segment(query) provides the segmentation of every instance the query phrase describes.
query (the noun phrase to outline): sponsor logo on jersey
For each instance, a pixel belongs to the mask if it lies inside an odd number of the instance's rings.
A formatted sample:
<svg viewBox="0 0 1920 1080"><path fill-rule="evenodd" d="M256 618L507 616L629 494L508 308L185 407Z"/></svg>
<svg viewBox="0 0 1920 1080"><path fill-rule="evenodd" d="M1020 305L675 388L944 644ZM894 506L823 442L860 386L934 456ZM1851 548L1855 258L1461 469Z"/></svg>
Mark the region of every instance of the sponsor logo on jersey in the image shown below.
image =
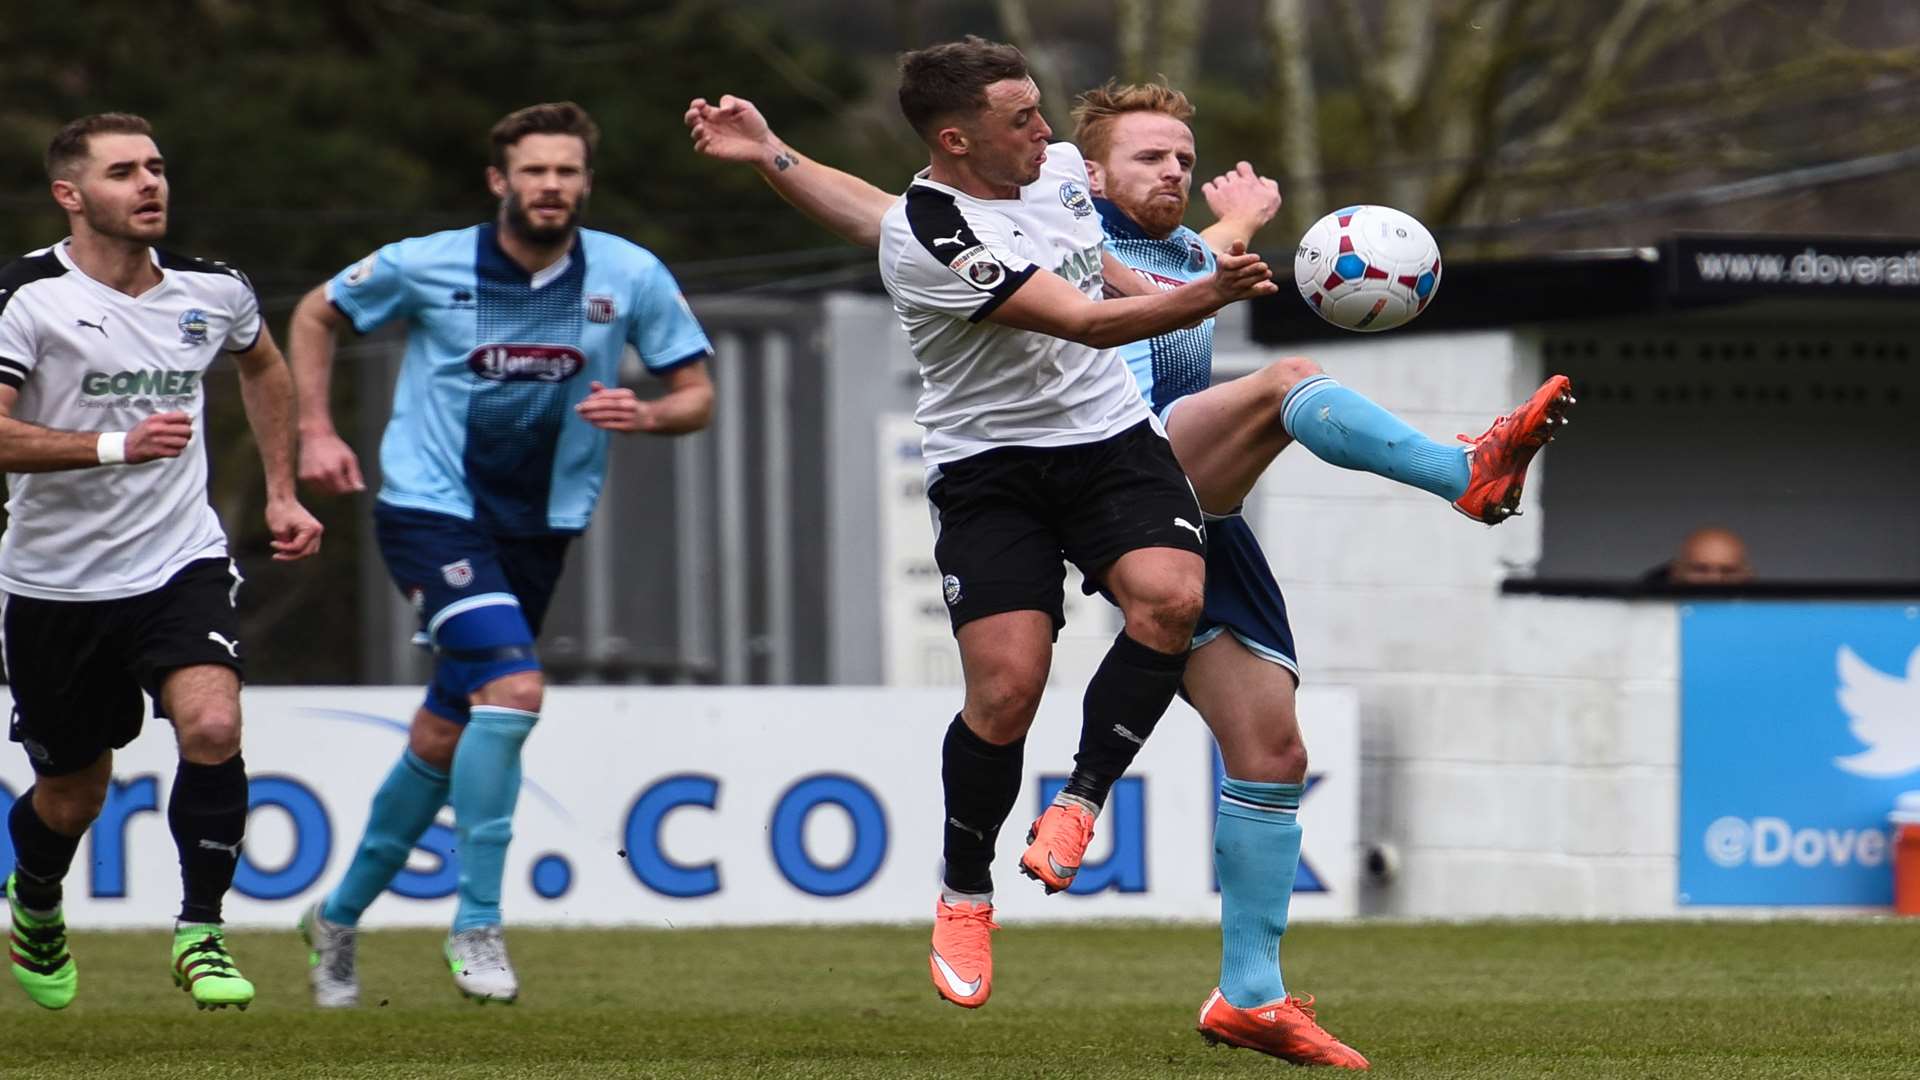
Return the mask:
<svg viewBox="0 0 1920 1080"><path fill-rule="evenodd" d="M605 324L613 321L616 314L614 299L611 295L591 294L585 297L585 316L588 321Z"/></svg>
<svg viewBox="0 0 1920 1080"><path fill-rule="evenodd" d="M207 313L203 309L191 308L179 315L178 324L182 343L192 345L206 344L208 340L210 325Z"/></svg>
<svg viewBox="0 0 1920 1080"><path fill-rule="evenodd" d="M457 588L465 588L474 581L474 571L469 559L463 559L440 567L443 578L450 587Z"/></svg>
<svg viewBox="0 0 1920 1080"><path fill-rule="evenodd" d="M1068 180L1060 185L1059 196L1063 205L1073 213L1076 218L1084 218L1094 213L1095 208L1085 186L1076 181Z"/></svg>
<svg viewBox="0 0 1920 1080"><path fill-rule="evenodd" d="M1090 294L1099 294L1104 284L1102 244L1096 244L1065 256L1056 268L1055 273L1071 282L1077 289Z"/></svg>
<svg viewBox="0 0 1920 1080"><path fill-rule="evenodd" d="M478 377L491 381L529 381L562 382L578 374L585 365L585 357L578 349L568 346L517 344L489 344L475 349L467 358L468 367Z"/></svg>
<svg viewBox="0 0 1920 1080"><path fill-rule="evenodd" d="M949 268L974 287L983 291L990 291L1001 282L1005 274L1005 269L985 245L975 245L954 258L949 264Z"/></svg>
<svg viewBox="0 0 1920 1080"><path fill-rule="evenodd" d="M90 398L134 396L161 397L188 397L196 393L202 372L197 371L144 370L112 373L89 371L82 376L80 385L83 397Z"/></svg>

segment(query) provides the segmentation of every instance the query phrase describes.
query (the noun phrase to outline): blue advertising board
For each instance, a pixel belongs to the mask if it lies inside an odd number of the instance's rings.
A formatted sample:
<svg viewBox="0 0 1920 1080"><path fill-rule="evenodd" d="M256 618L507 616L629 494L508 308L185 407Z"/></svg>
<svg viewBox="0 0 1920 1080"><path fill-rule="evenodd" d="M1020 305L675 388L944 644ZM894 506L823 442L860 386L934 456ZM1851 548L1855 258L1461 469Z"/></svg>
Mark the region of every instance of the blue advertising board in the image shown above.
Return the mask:
<svg viewBox="0 0 1920 1080"><path fill-rule="evenodd" d="M1892 901L1890 813L1899 793L1920 788L1920 608L1898 603L1783 603L1731 601L1692 604L1681 611L1681 706L1679 902L1697 905L1889 905Z"/></svg>

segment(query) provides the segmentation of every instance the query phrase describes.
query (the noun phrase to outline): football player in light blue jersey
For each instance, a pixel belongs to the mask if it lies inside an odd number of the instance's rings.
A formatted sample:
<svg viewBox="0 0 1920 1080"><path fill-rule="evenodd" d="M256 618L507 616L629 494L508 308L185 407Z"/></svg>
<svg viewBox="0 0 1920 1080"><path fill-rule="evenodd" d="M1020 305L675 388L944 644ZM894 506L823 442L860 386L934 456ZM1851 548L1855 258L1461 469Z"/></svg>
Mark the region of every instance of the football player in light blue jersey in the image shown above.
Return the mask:
<svg viewBox="0 0 1920 1080"><path fill-rule="evenodd" d="M364 909L386 888L443 804L454 807L459 858L458 911L444 950L457 988L477 1000L513 1001L519 991L501 933L500 890L520 774L521 747L540 715L544 683L534 644L571 540L586 527L604 480L610 432L681 435L707 426L714 398L705 363L712 349L666 267L650 252L616 236L581 228L599 130L580 106L563 102L519 109L493 127L489 187L502 204L494 222L388 244L308 294L293 314L289 350L300 393L301 479L332 495L364 490L355 454L334 429L327 401L336 334L347 327L363 334L400 319L408 326L406 350L381 448L382 484L375 502L376 537L395 583L416 607L436 664L406 748L374 798L367 830L341 883L302 917L317 1005L357 1004L354 933ZM617 384L621 357L629 347L665 386L665 396L647 402Z"/></svg>
<svg viewBox="0 0 1920 1080"><path fill-rule="evenodd" d="M1298 665L1281 591L1239 507L1265 468L1294 440L1331 464L1375 473L1440 495L1469 517L1494 525L1512 514L1531 460L1571 402L1563 376L1550 379L1524 404L1462 447L1438 444L1366 398L1332 380L1306 357L1287 357L1250 376L1212 385L1212 320L1124 347L1120 353L1158 414L1209 518L1205 605L1182 689L1217 738L1225 767L1217 804L1215 865L1222 897L1221 983L1201 1007L1198 1028L1207 1039L1255 1049L1295 1063L1365 1068L1367 1059L1317 1025L1308 999L1289 994L1280 973L1279 949L1299 860L1301 832L1295 815L1305 791L1307 758L1295 710ZM1136 273L1107 281L1116 296L1177 286L1212 272L1216 254L1243 244L1279 210L1280 192L1245 164L1203 187L1220 220L1201 234L1183 226L1196 159L1187 98L1166 86L1108 86L1080 96L1074 141L1084 156L1110 253ZM696 99L685 116L700 153L753 165L784 199L848 240L873 247L892 194L803 156L775 136L752 103L729 96L716 105Z"/></svg>

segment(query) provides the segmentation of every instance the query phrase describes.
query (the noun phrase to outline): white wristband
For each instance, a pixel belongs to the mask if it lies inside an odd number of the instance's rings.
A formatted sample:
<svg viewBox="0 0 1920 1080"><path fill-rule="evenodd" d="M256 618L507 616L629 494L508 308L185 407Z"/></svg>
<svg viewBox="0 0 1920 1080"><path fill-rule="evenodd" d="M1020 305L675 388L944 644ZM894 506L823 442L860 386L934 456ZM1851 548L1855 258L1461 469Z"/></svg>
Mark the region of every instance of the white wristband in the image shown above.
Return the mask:
<svg viewBox="0 0 1920 1080"><path fill-rule="evenodd" d="M106 432L99 435L96 448L99 463L103 465L114 465L123 464L127 461L125 445L128 437L128 432Z"/></svg>

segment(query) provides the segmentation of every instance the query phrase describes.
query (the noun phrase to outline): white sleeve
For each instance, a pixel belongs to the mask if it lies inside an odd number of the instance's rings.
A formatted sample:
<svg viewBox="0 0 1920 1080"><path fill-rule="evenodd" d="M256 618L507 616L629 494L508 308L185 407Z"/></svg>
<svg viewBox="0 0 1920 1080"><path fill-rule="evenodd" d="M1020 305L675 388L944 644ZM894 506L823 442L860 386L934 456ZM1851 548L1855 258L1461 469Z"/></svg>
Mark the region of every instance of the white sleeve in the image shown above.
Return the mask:
<svg viewBox="0 0 1920 1080"><path fill-rule="evenodd" d="M916 186L908 191L896 241L899 251L882 272L891 291L906 304L976 321L985 318L1033 275L1038 267L1012 251L1010 241L1011 224L1001 216L961 206L952 196L933 188Z"/></svg>
<svg viewBox="0 0 1920 1080"><path fill-rule="evenodd" d="M26 313L24 303L6 303L14 297L0 293L0 384L20 389L36 362L35 337L31 320Z"/></svg>
<svg viewBox="0 0 1920 1080"><path fill-rule="evenodd" d="M244 352L252 348L258 340L262 327L258 297L249 280L244 274L229 268L238 286L232 310L232 320L222 348L229 353Z"/></svg>

